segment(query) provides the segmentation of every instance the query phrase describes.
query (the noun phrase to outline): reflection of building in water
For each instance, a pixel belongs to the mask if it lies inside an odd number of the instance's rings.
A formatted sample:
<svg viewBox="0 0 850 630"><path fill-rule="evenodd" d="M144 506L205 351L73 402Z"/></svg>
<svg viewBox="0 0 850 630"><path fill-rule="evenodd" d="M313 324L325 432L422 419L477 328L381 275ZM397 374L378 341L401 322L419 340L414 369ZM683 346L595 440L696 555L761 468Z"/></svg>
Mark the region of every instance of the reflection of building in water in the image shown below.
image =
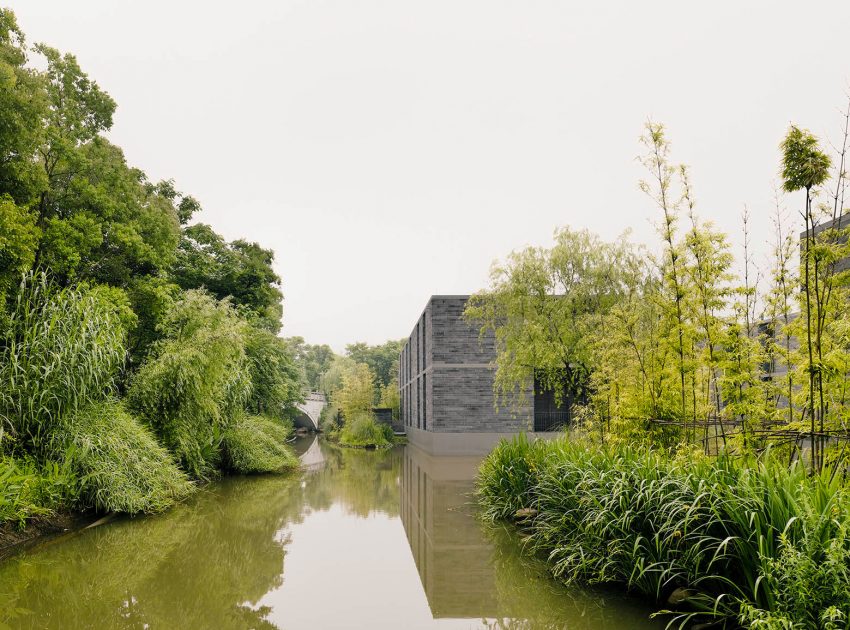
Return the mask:
<svg viewBox="0 0 850 630"><path fill-rule="evenodd" d="M432 614L436 618L473 618L496 617L498 606L495 584L495 570L492 563L492 546L485 538L472 512L473 479L480 459L464 457L433 457L412 445L404 449L401 482L401 518Z"/></svg>

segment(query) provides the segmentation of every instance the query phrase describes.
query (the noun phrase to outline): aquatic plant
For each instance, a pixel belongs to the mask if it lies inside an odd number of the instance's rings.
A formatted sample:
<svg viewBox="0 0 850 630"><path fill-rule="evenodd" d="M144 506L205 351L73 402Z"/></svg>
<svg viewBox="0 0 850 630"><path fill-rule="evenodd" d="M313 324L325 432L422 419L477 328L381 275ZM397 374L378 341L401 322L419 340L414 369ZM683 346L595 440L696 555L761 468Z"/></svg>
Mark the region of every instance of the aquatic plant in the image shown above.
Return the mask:
<svg viewBox="0 0 850 630"><path fill-rule="evenodd" d="M511 517L519 510L528 507L531 495L539 480L539 472L543 457L548 451L547 445L541 441L529 441L525 434L520 434L513 439L500 441L488 457L484 459L480 466L477 477L477 488L479 500L484 509L484 517L490 522Z"/></svg>
<svg viewBox="0 0 850 630"><path fill-rule="evenodd" d="M841 480L825 473L810 477L802 466L776 462L768 455L759 460L709 459L690 452L676 457L664 451L623 446L595 447L561 439L552 443L519 441L500 444L483 463L478 480L478 496L488 520L521 515L520 524L529 532L528 548L544 555L554 576L566 582L619 584L677 609L670 624L684 627L692 622L734 620L764 628L843 628L834 621L850 617L850 539L846 534L850 519L850 498Z"/></svg>
<svg viewBox="0 0 850 630"><path fill-rule="evenodd" d="M260 473L281 471L285 469L293 469L299 467L299 460L286 443L291 431L290 427L274 419L252 415L245 415L237 418L225 431L223 437L223 465L229 470L239 473Z"/></svg>

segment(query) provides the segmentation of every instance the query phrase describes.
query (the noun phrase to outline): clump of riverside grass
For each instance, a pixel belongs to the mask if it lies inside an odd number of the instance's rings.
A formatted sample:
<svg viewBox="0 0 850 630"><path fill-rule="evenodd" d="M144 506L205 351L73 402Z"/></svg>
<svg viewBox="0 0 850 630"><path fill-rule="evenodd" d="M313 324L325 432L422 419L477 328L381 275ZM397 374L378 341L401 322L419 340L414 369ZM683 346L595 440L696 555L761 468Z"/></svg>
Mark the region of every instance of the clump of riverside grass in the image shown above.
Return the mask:
<svg viewBox="0 0 850 630"><path fill-rule="evenodd" d="M78 412L70 422L66 440L69 446L68 457L80 481L78 506L103 511L118 511L130 514L161 511L189 494L194 486L180 469L171 454L157 442L151 431L142 425L114 399L94 404Z"/></svg>
<svg viewBox="0 0 850 630"><path fill-rule="evenodd" d="M350 419L346 419L344 426L339 430L339 441L341 445L362 448L368 447L385 448L392 446L394 437L391 427L377 422L371 413L357 413Z"/></svg>
<svg viewBox="0 0 850 630"><path fill-rule="evenodd" d="M299 460L286 444L291 428L276 420L260 416L245 415L238 418L228 427L223 436L223 444L224 466L229 470L240 473L263 473L298 468Z"/></svg>
<svg viewBox="0 0 850 630"><path fill-rule="evenodd" d="M486 520L505 519L525 507L529 549L547 556L552 575L566 582L621 584L666 606L676 604L671 623L682 627L699 620L738 623L757 628L845 628L850 615L850 497L840 478L824 473L809 476L804 468L773 461L769 454L760 460L747 462L726 457L711 459L690 453L676 457L663 451L623 446L598 447L562 440L530 443L523 438L498 445L481 466L476 486Z"/></svg>

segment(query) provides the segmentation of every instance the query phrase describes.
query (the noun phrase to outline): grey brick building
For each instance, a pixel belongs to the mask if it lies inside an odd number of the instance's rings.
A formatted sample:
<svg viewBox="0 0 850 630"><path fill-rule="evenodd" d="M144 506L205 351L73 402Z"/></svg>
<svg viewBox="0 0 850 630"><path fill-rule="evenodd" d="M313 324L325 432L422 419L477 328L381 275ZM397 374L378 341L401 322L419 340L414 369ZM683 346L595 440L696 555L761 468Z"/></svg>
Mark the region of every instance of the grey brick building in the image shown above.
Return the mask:
<svg viewBox="0 0 850 630"><path fill-rule="evenodd" d="M525 398L527 402L518 409L496 408L493 389L495 342L492 334L481 339L478 328L463 320L463 311L470 296L438 295L430 298L401 353L399 360L399 382L402 418L409 440L429 452L437 454L471 454L487 452L500 438L521 432L533 431L535 427L534 407L551 409L551 401L534 393L530 373Z"/></svg>

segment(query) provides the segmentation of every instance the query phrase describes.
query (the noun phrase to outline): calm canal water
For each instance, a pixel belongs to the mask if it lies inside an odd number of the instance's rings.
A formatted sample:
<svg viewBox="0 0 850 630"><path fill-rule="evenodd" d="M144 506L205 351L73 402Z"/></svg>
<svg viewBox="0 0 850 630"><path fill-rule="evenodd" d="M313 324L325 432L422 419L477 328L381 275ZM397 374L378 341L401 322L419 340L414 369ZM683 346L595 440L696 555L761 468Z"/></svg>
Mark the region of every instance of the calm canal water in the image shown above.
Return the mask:
<svg viewBox="0 0 850 630"><path fill-rule="evenodd" d="M410 446L382 453L340 449L308 437L295 444L307 470L295 475L228 478L209 486L190 501L160 516L120 520L47 541L0 563L0 628L198 628L365 629L486 628L611 630L660 628L664 625L647 619L651 609L618 595L564 588L549 578L540 562L521 555L517 534L504 527L488 528L476 521L470 495L477 459L433 458Z"/></svg>

